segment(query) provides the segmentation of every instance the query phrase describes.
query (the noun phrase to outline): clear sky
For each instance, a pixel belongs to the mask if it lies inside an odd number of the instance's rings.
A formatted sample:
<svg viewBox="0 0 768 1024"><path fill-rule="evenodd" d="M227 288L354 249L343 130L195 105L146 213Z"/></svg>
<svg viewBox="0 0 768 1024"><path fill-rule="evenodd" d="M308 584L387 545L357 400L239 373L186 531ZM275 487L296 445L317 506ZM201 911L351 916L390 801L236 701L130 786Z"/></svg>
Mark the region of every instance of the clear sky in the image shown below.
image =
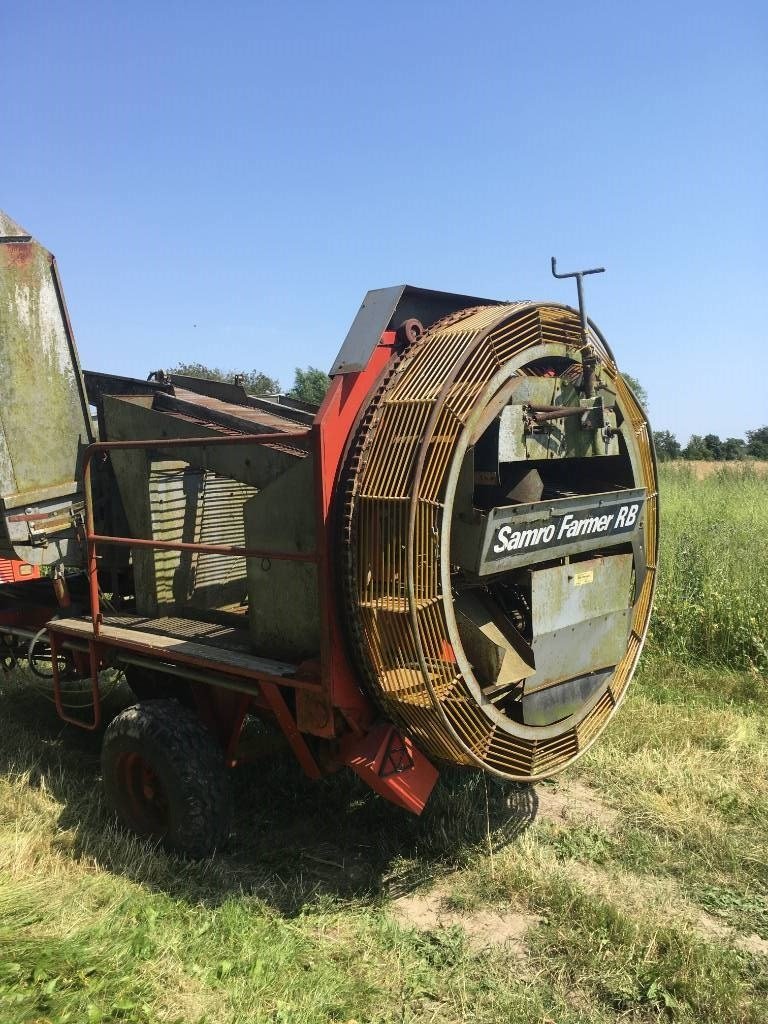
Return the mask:
<svg viewBox="0 0 768 1024"><path fill-rule="evenodd" d="M606 334L622 368L639 378L649 393L654 429L736 436L768 422L768 244L768 5L763 3L427 2L100 2L28 2L0 4L2 144L0 205L57 255L84 367L137 375L184 360L266 372L290 386L295 365L328 368L367 289L403 282L497 298L546 298L575 303L575 287L550 278L549 257L556 254L561 270L604 265L608 273L587 280L588 311Z"/></svg>

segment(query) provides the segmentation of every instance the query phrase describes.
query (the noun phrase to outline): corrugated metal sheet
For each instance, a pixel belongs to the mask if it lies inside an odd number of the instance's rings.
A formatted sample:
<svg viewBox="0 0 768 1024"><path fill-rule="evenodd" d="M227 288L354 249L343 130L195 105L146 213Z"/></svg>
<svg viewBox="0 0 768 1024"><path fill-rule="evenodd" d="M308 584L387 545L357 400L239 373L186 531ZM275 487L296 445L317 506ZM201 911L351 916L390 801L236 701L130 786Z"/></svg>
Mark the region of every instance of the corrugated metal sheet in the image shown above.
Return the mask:
<svg viewBox="0 0 768 1024"><path fill-rule="evenodd" d="M244 545L243 505L256 492L255 487L181 463L157 462L151 466L149 487L153 539L157 540ZM240 603L246 598L246 561L242 557L182 551L155 551L154 562L158 607L166 611L174 609L179 613L183 607L216 608Z"/></svg>

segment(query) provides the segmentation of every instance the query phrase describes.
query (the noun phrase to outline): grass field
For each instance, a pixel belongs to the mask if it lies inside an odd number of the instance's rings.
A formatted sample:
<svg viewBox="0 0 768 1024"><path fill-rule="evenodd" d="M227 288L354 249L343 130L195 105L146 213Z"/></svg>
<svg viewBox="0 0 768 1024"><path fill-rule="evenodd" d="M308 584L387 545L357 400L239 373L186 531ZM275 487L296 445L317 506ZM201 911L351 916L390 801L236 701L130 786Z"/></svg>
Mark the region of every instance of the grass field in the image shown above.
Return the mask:
<svg viewBox="0 0 768 1024"><path fill-rule="evenodd" d="M60 726L51 710L33 698L21 672L0 681L0 1022L277 1022L557 1024L643 1021L768 1022L768 708L766 640L768 617L768 485L754 473L705 476L671 467L662 474L663 569L652 636L630 696L605 735L566 777L531 789L505 786L475 773L446 773L422 820L415 820L387 805L346 774L315 784L304 781L287 758L238 771L236 833L226 854L196 865L178 862L117 832L99 799L98 740Z"/></svg>

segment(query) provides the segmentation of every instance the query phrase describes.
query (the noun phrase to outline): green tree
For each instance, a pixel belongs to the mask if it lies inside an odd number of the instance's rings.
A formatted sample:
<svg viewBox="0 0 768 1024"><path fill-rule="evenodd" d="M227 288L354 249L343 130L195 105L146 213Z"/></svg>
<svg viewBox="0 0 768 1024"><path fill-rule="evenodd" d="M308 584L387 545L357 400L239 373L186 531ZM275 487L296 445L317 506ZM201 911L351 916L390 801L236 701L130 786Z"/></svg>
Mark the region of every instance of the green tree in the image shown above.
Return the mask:
<svg viewBox="0 0 768 1024"><path fill-rule="evenodd" d="M627 383L641 407L647 414L649 406L648 394L637 378L627 373L623 373L622 376L625 382Z"/></svg>
<svg viewBox="0 0 768 1024"><path fill-rule="evenodd" d="M723 442L722 449L722 458L729 461L734 461L744 459L746 452L746 443L743 439L737 438L728 438Z"/></svg>
<svg viewBox="0 0 768 1024"><path fill-rule="evenodd" d="M682 448L680 443L672 432L665 430L656 432L653 435L656 452L660 461L670 461L681 457Z"/></svg>
<svg viewBox="0 0 768 1024"><path fill-rule="evenodd" d="M753 458L764 460L768 460L768 426L764 426L754 430L746 432L746 453Z"/></svg>
<svg viewBox="0 0 768 1024"><path fill-rule="evenodd" d="M303 370L296 367L293 387L287 392L290 396L317 406L321 404L330 383L330 379L324 371L311 366Z"/></svg>
<svg viewBox="0 0 768 1024"><path fill-rule="evenodd" d="M683 452L683 458L690 460L703 460L708 461L712 459L712 454L705 442L704 437L693 434Z"/></svg>
<svg viewBox="0 0 768 1024"><path fill-rule="evenodd" d="M710 453L710 458L714 460L724 460L723 448L723 444L718 435L709 434L704 436L703 441Z"/></svg>
<svg viewBox="0 0 768 1024"><path fill-rule="evenodd" d="M170 373L232 383L239 379L248 393L255 395L266 395L279 393L281 389L278 381L261 372L254 369L250 371L224 371L216 367L209 367L200 363L187 363L181 362L167 371Z"/></svg>

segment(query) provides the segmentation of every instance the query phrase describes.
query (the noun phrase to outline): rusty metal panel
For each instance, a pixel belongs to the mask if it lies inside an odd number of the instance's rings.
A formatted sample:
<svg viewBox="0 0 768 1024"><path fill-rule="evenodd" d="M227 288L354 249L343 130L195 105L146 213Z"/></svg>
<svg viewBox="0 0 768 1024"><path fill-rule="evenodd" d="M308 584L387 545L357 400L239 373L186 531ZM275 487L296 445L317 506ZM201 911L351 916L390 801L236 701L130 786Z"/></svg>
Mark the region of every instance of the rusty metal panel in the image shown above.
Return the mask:
<svg viewBox="0 0 768 1024"><path fill-rule="evenodd" d="M81 448L92 440L91 425L79 363L53 257L7 216L0 215L0 492L9 546L27 561L45 565L65 557L73 535L68 515L81 499L77 477ZM19 519L18 514L41 517L50 515L50 519Z"/></svg>

